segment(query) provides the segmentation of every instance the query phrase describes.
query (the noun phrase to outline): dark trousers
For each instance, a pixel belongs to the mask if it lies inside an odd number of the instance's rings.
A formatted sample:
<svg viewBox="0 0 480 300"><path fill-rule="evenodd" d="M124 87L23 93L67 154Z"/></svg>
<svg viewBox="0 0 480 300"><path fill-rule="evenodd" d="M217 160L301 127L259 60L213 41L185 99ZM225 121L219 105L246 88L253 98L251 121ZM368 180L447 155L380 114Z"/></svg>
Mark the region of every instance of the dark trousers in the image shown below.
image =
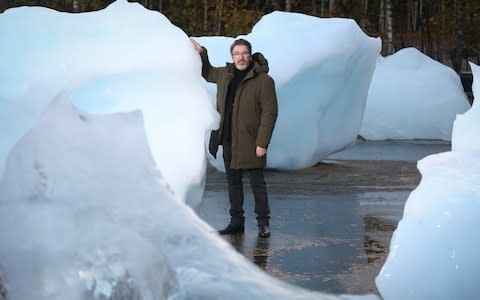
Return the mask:
<svg viewBox="0 0 480 300"><path fill-rule="evenodd" d="M248 175L251 187L253 191L255 202L255 212L257 216L257 220L258 224L269 224L270 209L269 208L267 191L264 176L263 168L247 169L231 169L230 167L232 156L232 150L231 143L223 141L223 156L228 184L230 207L231 223L235 225L244 223L244 212L243 208L244 198L242 177L244 172Z"/></svg>

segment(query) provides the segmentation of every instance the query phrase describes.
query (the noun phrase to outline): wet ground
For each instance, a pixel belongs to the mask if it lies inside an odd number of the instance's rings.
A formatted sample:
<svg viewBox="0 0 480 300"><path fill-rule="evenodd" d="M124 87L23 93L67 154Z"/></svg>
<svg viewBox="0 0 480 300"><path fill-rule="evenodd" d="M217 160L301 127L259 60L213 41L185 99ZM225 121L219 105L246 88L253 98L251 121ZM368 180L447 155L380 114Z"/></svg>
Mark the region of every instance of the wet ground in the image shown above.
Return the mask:
<svg viewBox="0 0 480 300"><path fill-rule="evenodd" d="M421 177L416 167L416 161L430 154L451 150L449 143L438 141L389 141L385 142L359 142L343 151L335 154L313 167L296 171L283 171L267 170L265 174L270 198L272 237L265 239L258 238L253 209L253 197L249 185L245 184L245 198L246 233L242 235L223 237L240 252L265 271L280 279L309 289L340 294L346 293L353 294L377 293L374 280L387 256L391 236L401 218L404 204L409 194L420 182ZM197 210L200 216L215 228L223 228L229 222L227 185L224 173L209 168L203 203Z"/></svg>

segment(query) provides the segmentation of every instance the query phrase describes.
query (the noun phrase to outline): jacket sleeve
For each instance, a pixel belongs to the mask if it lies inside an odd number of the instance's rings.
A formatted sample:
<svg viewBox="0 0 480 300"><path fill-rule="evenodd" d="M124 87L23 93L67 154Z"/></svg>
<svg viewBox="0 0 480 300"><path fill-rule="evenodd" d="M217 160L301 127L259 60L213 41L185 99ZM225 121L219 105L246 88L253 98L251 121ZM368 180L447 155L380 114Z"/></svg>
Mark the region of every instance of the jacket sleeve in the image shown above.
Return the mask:
<svg viewBox="0 0 480 300"><path fill-rule="evenodd" d="M202 62L202 75L205 80L209 82L216 83L220 77L221 69L223 68L214 67L211 65L208 56L208 52L206 48L202 46L203 50L200 53L201 58Z"/></svg>
<svg viewBox="0 0 480 300"><path fill-rule="evenodd" d="M271 77L267 75L264 80L262 80L260 95L261 117L256 141L256 145L263 148L267 148L272 136L277 117L278 111L278 107L276 94L274 81Z"/></svg>

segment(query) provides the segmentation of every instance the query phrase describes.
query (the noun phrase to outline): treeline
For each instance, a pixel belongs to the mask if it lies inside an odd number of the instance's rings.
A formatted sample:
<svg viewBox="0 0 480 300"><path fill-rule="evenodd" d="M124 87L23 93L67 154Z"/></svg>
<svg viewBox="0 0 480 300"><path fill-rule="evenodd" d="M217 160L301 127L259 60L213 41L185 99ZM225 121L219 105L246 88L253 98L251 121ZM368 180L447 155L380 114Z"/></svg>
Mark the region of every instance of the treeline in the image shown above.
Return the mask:
<svg viewBox="0 0 480 300"><path fill-rule="evenodd" d="M451 66L458 72L467 70L467 61L480 62L480 0L303 0L149 0L128 1L138 2L147 8L161 12L170 19L172 23L183 29L188 35L199 36L211 35L232 36L249 33L253 25L264 15L276 10L302 13L320 17L343 17L355 19L361 28L370 36L380 36L383 41L382 55L387 55L406 47L415 47L434 59ZM0 0L0 13L8 8L26 5L34 5L47 7L66 12L82 12L103 9L114 0Z"/></svg>

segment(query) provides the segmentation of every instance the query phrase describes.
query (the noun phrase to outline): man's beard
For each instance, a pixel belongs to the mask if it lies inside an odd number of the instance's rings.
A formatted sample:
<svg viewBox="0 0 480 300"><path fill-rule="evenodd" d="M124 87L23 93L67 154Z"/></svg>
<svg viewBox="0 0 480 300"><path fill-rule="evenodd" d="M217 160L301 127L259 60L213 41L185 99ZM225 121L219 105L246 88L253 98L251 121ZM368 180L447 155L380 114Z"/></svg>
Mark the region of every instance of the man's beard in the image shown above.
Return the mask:
<svg viewBox="0 0 480 300"><path fill-rule="evenodd" d="M235 64L235 66L239 71L243 71L244 70L249 66L249 62L247 62L243 65L237 64Z"/></svg>

